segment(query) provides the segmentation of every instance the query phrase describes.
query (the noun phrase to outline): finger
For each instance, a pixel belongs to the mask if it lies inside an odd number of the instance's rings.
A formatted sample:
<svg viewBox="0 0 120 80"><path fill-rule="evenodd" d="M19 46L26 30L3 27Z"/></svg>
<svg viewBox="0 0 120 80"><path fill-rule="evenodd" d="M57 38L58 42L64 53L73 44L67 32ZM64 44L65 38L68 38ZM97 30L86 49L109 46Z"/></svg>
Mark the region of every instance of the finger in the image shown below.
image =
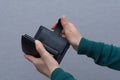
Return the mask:
<svg viewBox="0 0 120 80"><path fill-rule="evenodd" d="M28 55L25 54L24 56L27 60L31 62L35 65L39 63L43 63L42 59L33 57L34 56Z"/></svg>
<svg viewBox="0 0 120 80"><path fill-rule="evenodd" d="M63 28L68 27L68 24L69 22L65 16L62 16L61 19L61 23L63 27ZM52 25L51 29L54 30L57 26L58 22L56 22Z"/></svg>
<svg viewBox="0 0 120 80"><path fill-rule="evenodd" d="M36 48L41 57L45 56L49 54L46 50L42 44L39 40L35 40L35 42Z"/></svg>
<svg viewBox="0 0 120 80"><path fill-rule="evenodd" d="M29 61L33 63L34 63L35 60L36 62L36 58L30 55L26 55L25 53L24 57Z"/></svg>
<svg viewBox="0 0 120 80"><path fill-rule="evenodd" d="M64 29L67 28L69 28L69 22L65 16L62 16L61 19L61 23Z"/></svg>
<svg viewBox="0 0 120 80"><path fill-rule="evenodd" d="M57 27L57 23L59 22L55 22L52 26L51 29L53 30Z"/></svg>

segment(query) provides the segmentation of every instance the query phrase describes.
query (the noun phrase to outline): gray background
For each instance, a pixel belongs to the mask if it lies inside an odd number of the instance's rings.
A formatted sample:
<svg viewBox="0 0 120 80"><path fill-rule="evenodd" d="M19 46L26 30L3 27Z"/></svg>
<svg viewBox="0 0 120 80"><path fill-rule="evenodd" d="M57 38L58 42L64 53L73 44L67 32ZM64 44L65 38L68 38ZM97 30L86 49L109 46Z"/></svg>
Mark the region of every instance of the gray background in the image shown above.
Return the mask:
<svg viewBox="0 0 120 80"><path fill-rule="evenodd" d="M36 32L40 25L44 25L50 29L50 26L62 15L66 15L71 22L74 23L83 36L91 40L103 42L110 44L113 44L120 47L120 0L0 0L0 80L50 80L38 72L37 71L32 64L25 59L24 59L22 50L21 49L21 45L20 38L21 40L21 35L26 33L32 36L34 36L35 32ZM120 78L120 72L104 67L99 66L94 63L93 60L82 55L77 55L75 51L71 47L64 58L61 64L61 66L64 70L69 72L72 73L77 80L119 80Z"/></svg>

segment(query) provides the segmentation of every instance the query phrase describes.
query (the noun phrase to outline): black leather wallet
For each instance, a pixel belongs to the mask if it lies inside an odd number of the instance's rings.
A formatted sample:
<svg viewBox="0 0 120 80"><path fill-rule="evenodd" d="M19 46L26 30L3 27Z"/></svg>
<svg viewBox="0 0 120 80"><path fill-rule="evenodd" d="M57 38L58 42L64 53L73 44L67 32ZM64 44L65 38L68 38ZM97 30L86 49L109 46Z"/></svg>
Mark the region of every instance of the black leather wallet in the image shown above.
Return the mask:
<svg viewBox="0 0 120 80"><path fill-rule="evenodd" d="M54 31L52 31L48 29L43 26L40 26L40 27L37 32L35 36L34 37L33 39L31 36L30 36L26 34L24 35L22 35L21 41L22 45L22 49L24 53L31 55L35 57L39 58L40 56L36 50L34 41L37 40L41 41L46 50L51 54L52 54L59 64L60 64L60 63L64 56L70 45L68 41L60 35L61 32L63 28L61 24L61 20L59 18L57 26Z"/></svg>

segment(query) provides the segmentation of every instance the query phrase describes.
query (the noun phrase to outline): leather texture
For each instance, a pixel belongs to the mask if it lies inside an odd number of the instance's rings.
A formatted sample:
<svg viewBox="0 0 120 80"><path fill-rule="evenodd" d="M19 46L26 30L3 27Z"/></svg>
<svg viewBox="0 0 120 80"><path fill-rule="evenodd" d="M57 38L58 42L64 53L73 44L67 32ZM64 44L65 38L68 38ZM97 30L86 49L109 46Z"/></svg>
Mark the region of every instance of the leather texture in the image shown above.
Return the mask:
<svg viewBox="0 0 120 80"><path fill-rule="evenodd" d="M68 41L60 35L60 33L62 30L63 29L61 23L60 24L60 19L59 19L56 29L53 31L52 31L48 29L43 26L40 26L40 27L37 32L35 36L33 37L35 38L33 38L26 34L22 36L22 41L21 39L22 43L22 49L24 53L29 54L35 57L40 57L40 56L37 52L35 48L35 44L34 41L37 40L41 41L47 51L54 56L54 58L58 61L56 62L60 63L64 56L70 45Z"/></svg>

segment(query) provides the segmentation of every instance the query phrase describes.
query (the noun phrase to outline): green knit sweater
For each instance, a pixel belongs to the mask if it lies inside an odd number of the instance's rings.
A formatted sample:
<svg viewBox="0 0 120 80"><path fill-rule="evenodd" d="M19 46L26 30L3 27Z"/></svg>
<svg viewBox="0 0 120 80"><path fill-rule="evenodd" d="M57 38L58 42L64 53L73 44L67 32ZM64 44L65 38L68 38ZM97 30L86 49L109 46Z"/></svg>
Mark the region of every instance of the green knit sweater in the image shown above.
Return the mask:
<svg viewBox="0 0 120 80"><path fill-rule="evenodd" d="M108 67L116 70L120 70L120 47L116 47L112 45L104 44L105 43L91 41L84 38L82 38L78 47L78 54L88 55L86 56L93 58L96 64L103 66L107 66ZM54 70L51 76L51 80L75 80L75 78L69 73L65 72L60 68L58 68Z"/></svg>

